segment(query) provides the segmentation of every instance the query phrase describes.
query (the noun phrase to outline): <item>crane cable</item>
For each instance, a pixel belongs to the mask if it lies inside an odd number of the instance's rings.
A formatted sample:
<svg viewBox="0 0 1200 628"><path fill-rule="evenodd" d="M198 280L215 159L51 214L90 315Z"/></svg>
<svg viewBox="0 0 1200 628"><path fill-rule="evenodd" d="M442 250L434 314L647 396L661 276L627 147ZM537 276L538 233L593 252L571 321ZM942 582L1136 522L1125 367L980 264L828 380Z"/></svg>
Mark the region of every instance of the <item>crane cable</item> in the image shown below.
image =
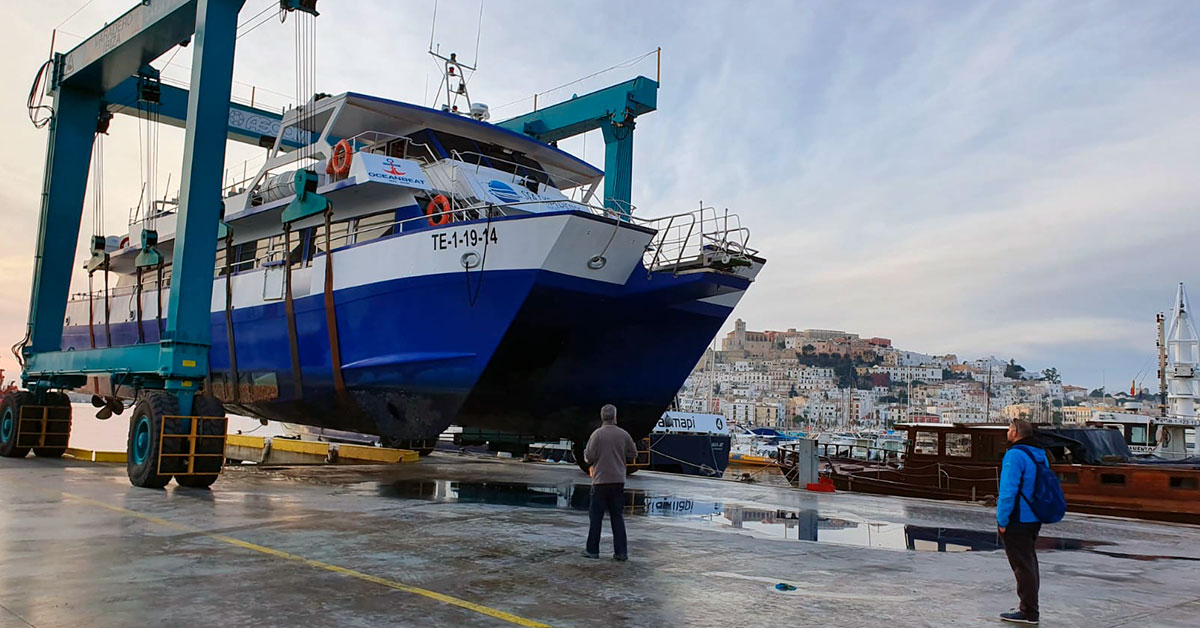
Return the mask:
<svg viewBox="0 0 1200 628"><path fill-rule="evenodd" d="M315 107L315 87L316 83L317 27L315 16L301 10L294 18L295 74L296 104L301 109L297 112L296 125L299 131L311 134L309 124L314 117L312 111ZM307 162L315 157L316 147L310 142L300 148L297 163L301 167L307 167ZM288 13L281 11L281 21L286 20Z"/></svg>
<svg viewBox="0 0 1200 628"><path fill-rule="evenodd" d="M45 92L43 85L49 78L49 74L53 64L53 60L46 60L36 74L27 99L27 107L29 118L35 128L40 129L49 124L53 117L54 113L53 107L44 104Z"/></svg>
<svg viewBox="0 0 1200 628"><path fill-rule="evenodd" d="M93 150L92 185L92 231L93 237L103 237L104 157L104 133L97 131L95 137ZM88 314L89 342L91 348L95 348L94 313L94 303L93 299L94 289L93 277L96 270L89 265L88 278ZM111 346L111 329L108 321L110 310L110 296L108 290L108 267L107 262L102 269L105 274L105 291L103 297L105 317L106 346Z"/></svg>

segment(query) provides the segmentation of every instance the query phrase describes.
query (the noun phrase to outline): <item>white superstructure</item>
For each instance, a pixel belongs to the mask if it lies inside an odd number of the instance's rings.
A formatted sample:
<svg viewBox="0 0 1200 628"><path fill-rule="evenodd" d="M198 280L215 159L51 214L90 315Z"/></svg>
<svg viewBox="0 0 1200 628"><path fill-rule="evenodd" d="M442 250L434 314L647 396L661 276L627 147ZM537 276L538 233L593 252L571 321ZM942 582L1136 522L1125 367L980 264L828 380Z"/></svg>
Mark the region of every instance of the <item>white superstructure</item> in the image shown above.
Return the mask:
<svg viewBox="0 0 1200 628"><path fill-rule="evenodd" d="M1196 403L1200 396L1200 384L1196 370L1200 363L1200 340L1189 312L1189 306L1184 285L1180 282L1166 336L1167 364L1166 368L1168 415L1162 420L1165 439L1160 437L1163 448L1173 453L1186 453L1184 437L1187 426L1191 426L1193 433L1193 455L1200 455L1200 438L1196 438L1197 421L1196 414Z"/></svg>

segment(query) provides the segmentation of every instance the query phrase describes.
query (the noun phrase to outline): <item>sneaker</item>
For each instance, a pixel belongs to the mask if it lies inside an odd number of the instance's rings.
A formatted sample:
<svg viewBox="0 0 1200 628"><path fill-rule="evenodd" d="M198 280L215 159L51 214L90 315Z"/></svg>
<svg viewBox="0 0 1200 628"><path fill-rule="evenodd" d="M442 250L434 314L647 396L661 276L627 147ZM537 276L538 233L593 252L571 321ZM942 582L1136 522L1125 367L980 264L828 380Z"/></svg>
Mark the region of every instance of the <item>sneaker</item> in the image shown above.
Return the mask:
<svg viewBox="0 0 1200 628"><path fill-rule="evenodd" d="M1037 617L1030 617L1019 611L1017 611L999 614L1002 621L1018 624L1031 625L1038 625L1039 621Z"/></svg>
<svg viewBox="0 0 1200 628"><path fill-rule="evenodd" d="M586 551L585 550L582 554L583 557L593 559L599 559L599 554Z"/></svg>
<svg viewBox="0 0 1200 628"><path fill-rule="evenodd" d="M622 562L624 562L628 560L628 556L623 554L614 554L613 558L617 561Z"/></svg>

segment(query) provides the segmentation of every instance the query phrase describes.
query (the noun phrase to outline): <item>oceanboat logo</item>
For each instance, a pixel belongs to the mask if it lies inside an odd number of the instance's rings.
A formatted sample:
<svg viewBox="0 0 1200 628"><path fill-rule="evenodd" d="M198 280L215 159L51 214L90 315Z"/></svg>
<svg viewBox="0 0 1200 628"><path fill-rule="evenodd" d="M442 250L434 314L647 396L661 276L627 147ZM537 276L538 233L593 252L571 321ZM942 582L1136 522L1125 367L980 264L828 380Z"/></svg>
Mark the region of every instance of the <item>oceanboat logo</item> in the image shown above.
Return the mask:
<svg viewBox="0 0 1200 628"><path fill-rule="evenodd" d="M385 165L387 166L386 173L396 176L405 176L406 173L403 171L397 171L396 166L394 159L390 158L386 158Z"/></svg>
<svg viewBox="0 0 1200 628"><path fill-rule="evenodd" d="M503 203L513 203L520 202L522 199L512 187L501 181L493 180L488 183L489 192Z"/></svg>
<svg viewBox="0 0 1200 628"><path fill-rule="evenodd" d="M408 160L361 152L355 154L351 167L351 174L360 182L369 181L425 190L430 189L429 183L425 178L419 164Z"/></svg>

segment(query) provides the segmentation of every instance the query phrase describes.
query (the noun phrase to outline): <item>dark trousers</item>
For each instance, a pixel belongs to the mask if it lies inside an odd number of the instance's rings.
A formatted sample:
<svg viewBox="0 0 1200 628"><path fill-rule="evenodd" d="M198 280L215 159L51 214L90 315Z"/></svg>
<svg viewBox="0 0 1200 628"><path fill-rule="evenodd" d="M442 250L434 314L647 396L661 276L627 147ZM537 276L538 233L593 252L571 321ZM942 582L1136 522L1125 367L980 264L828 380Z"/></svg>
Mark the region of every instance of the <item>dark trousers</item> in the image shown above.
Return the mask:
<svg viewBox="0 0 1200 628"><path fill-rule="evenodd" d="M619 483L593 484L589 508L590 525L586 548L589 553L598 554L603 521L606 511L610 517L613 536L614 550L614 556L627 556L627 542L626 531L623 516L624 500L624 483Z"/></svg>
<svg viewBox="0 0 1200 628"><path fill-rule="evenodd" d="M1039 568L1036 552L1036 542L1042 523L1013 523L1007 526L1003 536L1006 554L1015 576L1020 603L1019 610L1029 618L1039 618L1039 591L1040 581Z"/></svg>

